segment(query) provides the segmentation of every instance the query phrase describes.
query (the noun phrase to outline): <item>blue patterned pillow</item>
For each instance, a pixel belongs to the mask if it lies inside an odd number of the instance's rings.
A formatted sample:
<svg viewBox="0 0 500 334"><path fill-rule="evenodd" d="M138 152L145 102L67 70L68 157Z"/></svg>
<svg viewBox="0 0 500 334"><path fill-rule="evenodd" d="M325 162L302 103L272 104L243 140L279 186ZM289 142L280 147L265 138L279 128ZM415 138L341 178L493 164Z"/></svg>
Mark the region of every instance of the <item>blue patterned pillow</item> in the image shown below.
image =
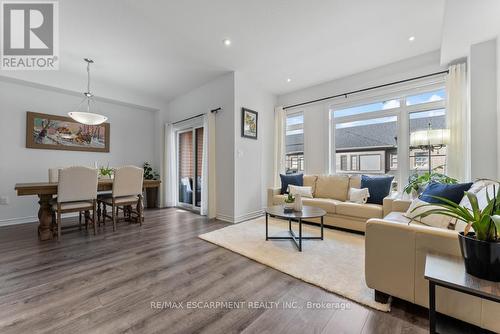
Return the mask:
<svg viewBox="0 0 500 334"><path fill-rule="evenodd" d="M420 199L428 203L444 203L438 199L430 196L443 197L457 204L459 204L463 197L465 192L469 190L473 183L444 184L432 182L425 188L424 192L420 195Z"/></svg>
<svg viewBox="0 0 500 334"><path fill-rule="evenodd" d="M303 186L303 174L292 174L286 175L280 174L281 182L281 194L287 194L288 192L288 186L290 185Z"/></svg>
<svg viewBox="0 0 500 334"><path fill-rule="evenodd" d="M365 175L361 175L361 188L368 188L370 196L367 201L367 203L376 204L382 205L385 197L389 195L391 188L391 184L395 176L375 176L373 177Z"/></svg>

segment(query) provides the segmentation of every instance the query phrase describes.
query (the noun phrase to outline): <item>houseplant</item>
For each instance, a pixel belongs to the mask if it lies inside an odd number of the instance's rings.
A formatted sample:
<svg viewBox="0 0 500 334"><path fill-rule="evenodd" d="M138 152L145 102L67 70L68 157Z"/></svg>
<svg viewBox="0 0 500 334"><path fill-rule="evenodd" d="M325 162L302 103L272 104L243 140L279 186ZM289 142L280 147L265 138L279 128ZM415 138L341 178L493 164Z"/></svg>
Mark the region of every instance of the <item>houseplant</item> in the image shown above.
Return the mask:
<svg viewBox="0 0 500 334"><path fill-rule="evenodd" d="M99 177L105 179L111 179L113 174L113 169L109 167L109 163L107 167L106 167L101 166L99 169Z"/></svg>
<svg viewBox="0 0 500 334"><path fill-rule="evenodd" d="M480 208L477 197L474 193L468 192L465 193L470 203L470 208L465 206L460 205L441 197L433 196L443 203L434 203L422 206L438 206L439 208L429 210L419 215L421 218L433 214L442 214L462 221L467 224L463 232L459 232L459 242L467 273L488 280L498 282L500 281L500 187L497 193L496 186L493 186L493 197L492 199L486 190L487 204L483 209Z"/></svg>
<svg viewBox="0 0 500 334"><path fill-rule="evenodd" d="M158 188L146 188L146 207L149 208L155 208L157 207L158 197ZM143 167L144 172L143 176L145 180L158 180L160 176L159 177L159 173L152 168L149 162L144 162Z"/></svg>
<svg viewBox="0 0 500 334"><path fill-rule="evenodd" d="M409 182L404 188L404 192L408 194L413 194L418 196L425 188L428 184L432 182L448 184L455 184L459 182L456 179L449 177L444 174L439 173L434 171L441 167L436 167L433 172L429 173L430 172L425 172L422 174L415 173L409 177Z"/></svg>
<svg viewBox="0 0 500 334"><path fill-rule="evenodd" d="M284 209L285 213L289 213L293 212L295 204L295 197L290 193L285 197L284 202Z"/></svg>

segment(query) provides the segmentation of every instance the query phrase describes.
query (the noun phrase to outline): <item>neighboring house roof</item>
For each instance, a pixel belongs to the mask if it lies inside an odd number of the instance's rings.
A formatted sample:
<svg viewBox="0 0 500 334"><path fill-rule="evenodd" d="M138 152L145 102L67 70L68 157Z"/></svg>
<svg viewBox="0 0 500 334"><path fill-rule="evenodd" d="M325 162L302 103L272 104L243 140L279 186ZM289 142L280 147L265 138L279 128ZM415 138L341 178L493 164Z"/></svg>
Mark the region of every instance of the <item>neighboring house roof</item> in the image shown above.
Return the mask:
<svg viewBox="0 0 500 334"><path fill-rule="evenodd" d="M367 148L375 147L382 148L386 147L388 148L397 146L397 126L396 122L388 122L386 123L374 124L336 129L335 144L337 149L360 148L360 147ZM445 116L437 116L439 117L412 119L411 121L410 132L427 128L429 122L432 123L433 128L444 128L446 123ZM303 134L297 135L287 136L286 141L286 153L303 152Z"/></svg>

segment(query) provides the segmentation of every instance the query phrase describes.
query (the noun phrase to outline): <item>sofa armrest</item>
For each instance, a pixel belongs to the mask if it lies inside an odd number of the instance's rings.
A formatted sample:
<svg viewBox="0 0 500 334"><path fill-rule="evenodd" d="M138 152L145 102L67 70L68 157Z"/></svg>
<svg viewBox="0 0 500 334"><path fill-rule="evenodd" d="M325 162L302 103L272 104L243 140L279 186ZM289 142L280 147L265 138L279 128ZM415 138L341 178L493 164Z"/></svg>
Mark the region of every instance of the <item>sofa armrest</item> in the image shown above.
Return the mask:
<svg viewBox="0 0 500 334"><path fill-rule="evenodd" d="M268 207L273 206L273 199L275 195L279 195L281 192L281 188L268 188L267 197L267 203Z"/></svg>
<svg viewBox="0 0 500 334"><path fill-rule="evenodd" d="M383 203L383 213L384 217L388 215L391 212L406 212L411 204L412 200L402 199L400 193L394 192L384 198Z"/></svg>
<svg viewBox="0 0 500 334"><path fill-rule="evenodd" d="M365 236L365 275L367 286L390 295L422 305L426 304L427 300L422 300L428 296L419 292L426 288L427 283L423 275L425 264L425 258L428 253L436 253L460 256L460 250L456 231L412 224L407 224L380 219L371 219L367 221Z"/></svg>

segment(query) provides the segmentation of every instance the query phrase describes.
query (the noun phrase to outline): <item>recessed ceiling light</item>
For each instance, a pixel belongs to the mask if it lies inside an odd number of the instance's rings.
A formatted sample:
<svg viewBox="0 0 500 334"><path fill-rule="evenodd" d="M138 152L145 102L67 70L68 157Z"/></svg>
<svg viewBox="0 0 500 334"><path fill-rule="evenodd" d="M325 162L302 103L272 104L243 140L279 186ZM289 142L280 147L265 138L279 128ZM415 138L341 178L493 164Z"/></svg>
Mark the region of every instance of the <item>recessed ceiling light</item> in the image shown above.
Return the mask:
<svg viewBox="0 0 500 334"><path fill-rule="evenodd" d="M286 82L287 80L287 83L289 83L293 80L291 78L287 78Z"/></svg>
<svg viewBox="0 0 500 334"><path fill-rule="evenodd" d="M225 46L230 46L231 44L231 40L227 39L225 39L224 38L223 43Z"/></svg>
<svg viewBox="0 0 500 334"><path fill-rule="evenodd" d="M413 42L415 40L415 36L411 36L407 39L411 42Z"/></svg>

